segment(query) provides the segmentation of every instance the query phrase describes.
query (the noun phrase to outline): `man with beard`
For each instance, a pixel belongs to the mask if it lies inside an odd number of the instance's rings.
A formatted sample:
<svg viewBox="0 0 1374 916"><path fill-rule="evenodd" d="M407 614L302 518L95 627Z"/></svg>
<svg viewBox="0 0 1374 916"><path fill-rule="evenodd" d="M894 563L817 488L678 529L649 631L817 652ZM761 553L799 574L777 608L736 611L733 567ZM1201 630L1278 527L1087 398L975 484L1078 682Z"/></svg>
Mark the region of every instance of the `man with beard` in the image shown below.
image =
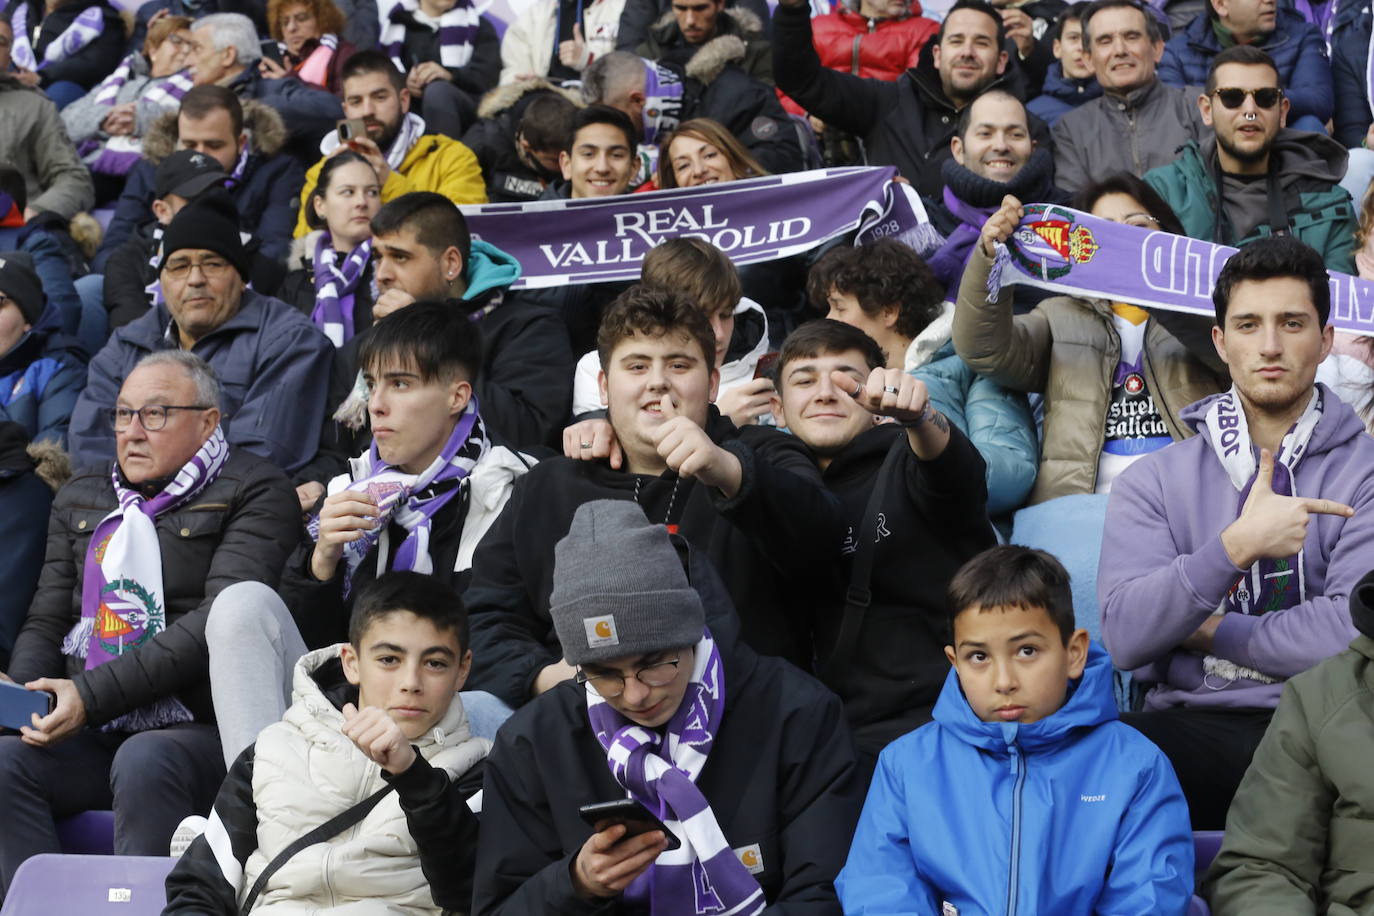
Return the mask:
<svg viewBox="0 0 1374 916"><path fill-rule="evenodd" d="M1191 237L1237 246L1260 236L1291 234L1317 250L1328 269L1354 274L1353 253L1356 214L1349 194L1339 183L1346 173L1348 154L1341 144L1323 134L1306 133L1284 127L1291 108L1273 60L1262 49L1240 45L1222 51L1214 60L1198 105L1204 122L1213 129L1213 136L1188 144L1174 161L1151 171L1145 178L1170 205Z"/></svg>
<svg viewBox="0 0 1374 916"><path fill-rule="evenodd" d="M385 53L373 49L352 55L342 72L344 118L363 120L367 134L342 142L336 130L322 138L319 148L326 158L341 150L352 150L364 156L373 166L382 185L381 196L383 204L412 191L438 192L458 205L488 202L479 163L471 150L458 141L441 134L426 133L424 119L409 111L412 99L404 76ZM298 238L310 232L305 219L311 194L324 163L323 158L307 171L295 233Z"/></svg>

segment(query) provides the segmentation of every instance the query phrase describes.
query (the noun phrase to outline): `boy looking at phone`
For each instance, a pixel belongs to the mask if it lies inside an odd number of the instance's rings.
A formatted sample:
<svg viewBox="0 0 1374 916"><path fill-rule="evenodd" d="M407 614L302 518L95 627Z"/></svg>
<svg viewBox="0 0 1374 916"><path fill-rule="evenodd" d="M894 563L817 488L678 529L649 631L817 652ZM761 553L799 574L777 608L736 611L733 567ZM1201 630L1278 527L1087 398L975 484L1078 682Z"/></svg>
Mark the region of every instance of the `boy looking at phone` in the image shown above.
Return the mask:
<svg viewBox="0 0 1374 916"><path fill-rule="evenodd" d="M1068 573L1049 553L1018 546L997 546L970 560L949 585L951 642L944 650L953 667L934 711L935 721L895 741L883 751L837 890L847 912L870 914L944 914L1009 912L1085 916L1100 913L1142 916L1181 916L1189 907L1193 878L1193 846L1186 803L1169 761L1147 738L1117 720L1110 659L1074 622Z"/></svg>
<svg viewBox="0 0 1374 916"><path fill-rule="evenodd" d="M579 506L566 537L556 544L551 611L565 660L579 672L526 705L502 727L485 776L483 833L474 888L473 914L519 914L761 912L766 906L796 904L817 915L841 913L832 883L858 807L854 756L838 699L818 683L780 659L759 656L737 640L737 625L726 592L707 559L626 500L598 500ZM579 812L585 806L628 796L666 827L635 833L634 818L610 817L589 827Z"/></svg>

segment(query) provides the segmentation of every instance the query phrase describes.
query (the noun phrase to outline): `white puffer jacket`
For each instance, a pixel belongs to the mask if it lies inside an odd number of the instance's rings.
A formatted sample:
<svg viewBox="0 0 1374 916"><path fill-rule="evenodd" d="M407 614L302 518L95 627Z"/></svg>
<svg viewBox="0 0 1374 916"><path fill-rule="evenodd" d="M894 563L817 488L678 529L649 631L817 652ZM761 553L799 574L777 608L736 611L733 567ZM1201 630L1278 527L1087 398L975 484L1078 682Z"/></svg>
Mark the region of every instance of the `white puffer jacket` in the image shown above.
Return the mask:
<svg viewBox="0 0 1374 916"><path fill-rule="evenodd" d="M555 49L559 4L558 0L533 0L511 24L504 35L501 46L502 69L499 81L501 85L512 83L522 74L547 76ZM574 69L581 70L593 60L615 50L620 19L626 0L594 0L583 7L583 25L586 56Z"/></svg>
<svg viewBox="0 0 1374 916"><path fill-rule="evenodd" d="M258 848L247 860L240 888L251 888L262 870L292 841L384 787L381 770L342 734L343 716L318 687L311 674L339 655L339 645L310 652L298 661L293 677L293 703L282 720L264 729L257 740L252 785L258 820ZM383 799L363 821L325 843L312 845L296 854L272 876L253 913L326 912L334 913L439 914L420 866L417 849L394 792ZM456 697L445 717L428 733L413 742L423 757L456 779L489 753L489 741L471 737L463 704Z"/></svg>

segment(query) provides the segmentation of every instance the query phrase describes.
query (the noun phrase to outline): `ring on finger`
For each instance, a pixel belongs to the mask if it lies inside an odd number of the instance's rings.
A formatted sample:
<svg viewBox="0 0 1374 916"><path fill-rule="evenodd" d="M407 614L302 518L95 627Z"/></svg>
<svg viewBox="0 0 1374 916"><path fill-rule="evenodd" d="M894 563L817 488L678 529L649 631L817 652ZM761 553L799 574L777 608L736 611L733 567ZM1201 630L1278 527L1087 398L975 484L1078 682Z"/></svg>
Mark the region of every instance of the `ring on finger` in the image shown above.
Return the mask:
<svg viewBox="0 0 1374 916"><path fill-rule="evenodd" d="M593 446L591 442L581 441L579 445L581 449L589 449Z"/></svg>
<svg viewBox="0 0 1374 916"><path fill-rule="evenodd" d="M899 388L894 386L884 386L883 391L886 393L895 394L899 394Z"/></svg>

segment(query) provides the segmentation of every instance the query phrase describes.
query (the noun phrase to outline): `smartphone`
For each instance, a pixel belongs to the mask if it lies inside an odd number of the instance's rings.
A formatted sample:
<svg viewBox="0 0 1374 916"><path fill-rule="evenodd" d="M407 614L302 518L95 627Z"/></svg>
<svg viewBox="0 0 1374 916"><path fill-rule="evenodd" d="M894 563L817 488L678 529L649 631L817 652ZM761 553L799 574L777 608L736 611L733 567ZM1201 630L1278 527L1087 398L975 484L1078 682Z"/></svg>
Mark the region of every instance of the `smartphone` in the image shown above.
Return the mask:
<svg viewBox="0 0 1374 916"><path fill-rule="evenodd" d="M346 143L351 140L358 138L367 136L367 131L365 121L359 118L354 118L341 121L338 125L338 134L340 141Z"/></svg>
<svg viewBox="0 0 1374 916"><path fill-rule="evenodd" d="M779 351L773 351L763 354L758 360L753 377L754 379L767 378L772 378L772 374L780 355Z"/></svg>
<svg viewBox="0 0 1374 916"><path fill-rule="evenodd" d="M661 831L665 836L668 849L678 849L682 842L653 814L635 799L625 798L612 801L586 805L579 808L579 815L594 831L618 823L626 824L627 829L625 837L635 836L646 832Z"/></svg>
<svg viewBox="0 0 1374 916"><path fill-rule="evenodd" d="M32 714L37 713L40 717L45 716L52 712L55 700L54 694L44 691L31 691L19 685L5 681L0 681L0 727L16 730L32 725Z"/></svg>

